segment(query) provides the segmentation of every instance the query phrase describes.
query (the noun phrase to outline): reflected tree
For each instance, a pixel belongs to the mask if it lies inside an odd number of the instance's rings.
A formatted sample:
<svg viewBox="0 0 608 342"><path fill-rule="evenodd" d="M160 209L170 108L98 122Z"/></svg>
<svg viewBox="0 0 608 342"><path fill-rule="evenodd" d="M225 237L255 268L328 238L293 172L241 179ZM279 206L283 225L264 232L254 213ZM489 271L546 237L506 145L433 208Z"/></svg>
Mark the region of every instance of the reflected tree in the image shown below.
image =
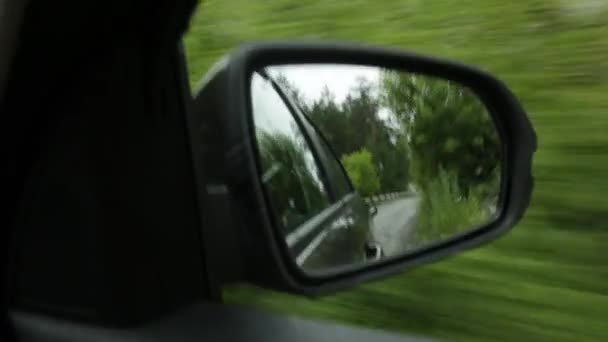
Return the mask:
<svg viewBox="0 0 608 342"><path fill-rule="evenodd" d="M379 113L382 107L378 93L378 86L365 79L359 79L342 102L337 101L334 95L328 87L324 86L320 97L307 102L297 88L283 75L279 73L272 73L275 80L288 95L303 111L319 129L339 158L364 149L370 153L373 166L379 178L379 185L377 192L390 192L406 190L408 186L409 167L407 146L404 135L400 129L391 126L387 120L380 118Z"/></svg>
<svg viewBox="0 0 608 342"><path fill-rule="evenodd" d="M372 155L368 150L363 149L342 157L341 161L355 188L362 196L370 196L378 192L380 188L380 180L372 161Z"/></svg>
<svg viewBox="0 0 608 342"><path fill-rule="evenodd" d="M280 133L271 133L260 131L257 136L260 152L263 172L262 179L270 191L277 214L281 217L285 229L289 231L324 209L329 205L325 190L312 160L306 160L313 156L307 156L307 152L302 145L304 141L300 142L288 135Z"/></svg>
<svg viewBox="0 0 608 342"><path fill-rule="evenodd" d="M382 77L382 100L401 121L403 131L407 138L411 161L410 170L414 181L418 187L424 188L429 181L438 178L440 170L454 174L457 178L461 192L466 195L472 187L495 181L500 171L501 146L497 130L488 112L477 96L467 88L448 81L387 70Z"/></svg>

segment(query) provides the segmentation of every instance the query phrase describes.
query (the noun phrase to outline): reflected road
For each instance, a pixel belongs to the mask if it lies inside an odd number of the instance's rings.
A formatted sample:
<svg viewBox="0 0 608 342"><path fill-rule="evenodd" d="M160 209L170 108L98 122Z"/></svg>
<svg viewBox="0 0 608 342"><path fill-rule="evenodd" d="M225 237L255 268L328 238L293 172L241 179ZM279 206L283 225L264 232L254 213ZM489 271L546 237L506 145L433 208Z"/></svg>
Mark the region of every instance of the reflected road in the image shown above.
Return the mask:
<svg viewBox="0 0 608 342"><path fill-rule="evenodd" d="M377 205L378 211L377 215L373 218L374 227L373 228L373 235L376 242L381 245L386 256L392 256L401 252L408 247L408 239L414 230L415 224L415 214L417 209L418 199L416 195L382 202Z"/></svg>

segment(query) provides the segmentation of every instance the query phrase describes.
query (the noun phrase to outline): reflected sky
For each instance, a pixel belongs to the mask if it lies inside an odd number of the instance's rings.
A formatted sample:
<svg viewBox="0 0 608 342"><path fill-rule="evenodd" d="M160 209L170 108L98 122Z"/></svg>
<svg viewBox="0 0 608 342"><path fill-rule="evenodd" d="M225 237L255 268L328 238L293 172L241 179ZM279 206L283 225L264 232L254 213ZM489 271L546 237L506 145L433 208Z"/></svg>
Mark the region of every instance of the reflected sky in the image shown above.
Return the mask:
<svg viewBox="0 0 608 342"><path fill-rule="evenodd" d="M307 102L311 103L315 100L320 98L324 87L327 87L335 97L337 103L341 103L352 90L360 78L364 79L370 83L377 86L381 68L357 65L335 64L304 64L302 65L293 65L273 66L268 69L269 74L276 77L280 74L284 75L302 94Z"/></svg>
<svg viewBox="0 0 608 342"><path fill-rule="evenodd" d="M351 95L359 82L363 80L372 87L372 94L377 95L381 73L383 69L378 67L348 64L295 64L293 65L276 65L265 68L265 69L271 77L275 77L284 76L300 93L304 101L309 105L320 99L325 88L327 88L334 97L336 103L341 104L350 93ZM392 117L390 110L385 107L381 107L378 113L378 117L396 128L398 125Z"/></svg>

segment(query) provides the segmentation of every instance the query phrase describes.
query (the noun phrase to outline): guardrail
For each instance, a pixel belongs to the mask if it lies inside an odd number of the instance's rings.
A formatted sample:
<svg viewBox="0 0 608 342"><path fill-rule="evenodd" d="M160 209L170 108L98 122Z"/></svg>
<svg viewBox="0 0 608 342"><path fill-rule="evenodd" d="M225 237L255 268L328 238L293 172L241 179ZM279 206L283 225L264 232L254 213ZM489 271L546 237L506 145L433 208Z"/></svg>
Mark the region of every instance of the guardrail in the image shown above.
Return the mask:
<svg viewBox="0 0 608 342"><path fill-rule="evenodd" d="M328 220L337 212L342 205L354 196L354 193L349 195L345 201L340 201L327 208L297 228L286 236L286 242L292 253L297 254L296 261L301 266L306 260L322 242L329 230L345 226L338 221L333 224L328 224ZM364 198L365 202L369 205L373 203L378 204L390 200L414 195L414 192L396 192L386 193Z"/></svg>
<svg viewBox="0 0 608 342"><path fill-rule="evenodd" d="M375 204L380 203L384 201L415 195L413 194L415 193L407 191L403 191L405 192L394 192L381 194L368 197L365 198L366 203L370 204L370 202L377 203Z"/></svg>

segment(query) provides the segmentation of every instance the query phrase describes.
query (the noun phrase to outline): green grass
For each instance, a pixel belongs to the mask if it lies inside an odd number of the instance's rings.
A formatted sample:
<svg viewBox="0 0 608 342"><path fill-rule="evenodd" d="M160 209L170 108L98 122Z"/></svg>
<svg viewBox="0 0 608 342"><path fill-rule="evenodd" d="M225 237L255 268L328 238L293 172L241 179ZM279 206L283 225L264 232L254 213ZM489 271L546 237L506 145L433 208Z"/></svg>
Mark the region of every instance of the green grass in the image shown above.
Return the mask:
<svg viewBox="0 0 608 342"><path fill-rule="evenodd" d="M332 296L314 300L270 292L246 286L230 288L225 295L227 301L273 311L397 331L432 335L446 340L511 341L521 340L530 341L604 341L607 333L605 324L608 302L605 280L608 275L608 267L597 261L588 263L583 260L594 260L603 248L606 234L593 233L577 236L564 232L550 230L527 222L526 228L513 231L508 238L487 247L397 276L392 277ZM561 251L560 246L570 248ZM591 251L581 252L590 247Z"/></svg>
<svg viewBox="0 0 608 342"><path fill-rule="evenodd" d="M479 66L495 74L510 86L528 111L539 138L539 148L534 160L535 189L532 204L522 223L512 232L497 242L444 261L332 296L312 300L241 286L228 289L224 295L228 302L269 310L390 330L433 335L447 340L474 341L608 341L608 254L605 249L608 242L608 82L608 5L585 12L581 6L600 1L580 0L449 1L397 0L308 0L208 0L202 3L193 19L190 32L185 39L191 82L195 85L214 61L241 42L275 38L304 39L335 39L370 43L451 58Z"/></svg>

